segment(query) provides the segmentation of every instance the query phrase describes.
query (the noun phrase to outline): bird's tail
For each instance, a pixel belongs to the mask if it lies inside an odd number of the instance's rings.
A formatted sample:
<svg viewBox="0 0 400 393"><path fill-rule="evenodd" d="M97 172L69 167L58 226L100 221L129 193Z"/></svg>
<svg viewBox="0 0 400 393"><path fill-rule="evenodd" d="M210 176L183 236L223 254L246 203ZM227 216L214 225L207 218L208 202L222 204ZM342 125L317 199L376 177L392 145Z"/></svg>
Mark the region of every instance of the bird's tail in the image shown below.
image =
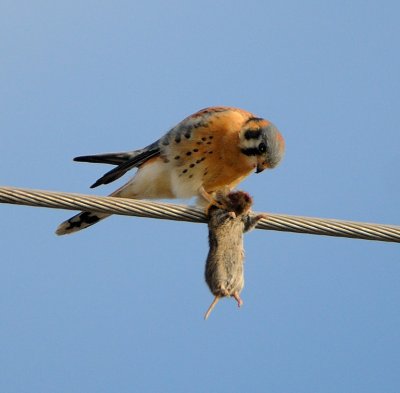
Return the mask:
<svg viewBox="0 0 400 393"><path fill-rule="evenodd" d="M80 162L103 163L117 165L110 173L118 172L117 175L113 175L112 179L115 180L124 174L127 170L139 165L147 158L151 157L157 153L155 142L144 149L129 152L119 153L112 153L75 157L74 160ZM93 225L106 218L111 215L106 213L81 212L70 218L59 225L55 233L58 235L72 234ZM110 196L117 197L133 197L133 194L129 193L125 194L125 190L126 184L119 189L113 192ZM92 187L102 184L104 183L99 180ZM109 183L109 172L105 175L108 179L104 184Z"/></svg>
<svg viewBox="0 0 400 393"><path fill-rule="evenodd" d="M62 235L69 234L79 231L92 225L109 216L109 214L103 213L81 212L60 224L57 229L55 233L58 235Z"/></svg>
<svg viewBox="0 0 400 393"><path fill-rule="evenodd" d="M58 226L55 232L58 235L62 235L71 234L79 231L95 224L111 215L107 213L81 212L63 222ZM110 196L115 197L121 197L134 198L134 194L125 191L129 183L127 183L112 193L111 192Z"/></svg>

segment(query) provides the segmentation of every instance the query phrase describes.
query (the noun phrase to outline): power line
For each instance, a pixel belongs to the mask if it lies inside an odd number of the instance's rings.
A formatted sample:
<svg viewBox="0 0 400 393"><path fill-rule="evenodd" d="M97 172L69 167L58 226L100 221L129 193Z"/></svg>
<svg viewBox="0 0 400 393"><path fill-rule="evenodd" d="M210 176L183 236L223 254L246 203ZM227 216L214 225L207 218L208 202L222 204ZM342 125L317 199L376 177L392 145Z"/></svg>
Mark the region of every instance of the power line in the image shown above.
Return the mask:
<svg viewBox="0 0 400 393"><path fill-rule="evenodd" d="M208 222L203 209L189 206L132 199L86 195L60 192L26 189L11 187L0 187L0 203L4 203L61 209L89 211L123 215L144 217L201 223ZM378 224L297 216L269 213L265 213L269 217L260 221L256 228L258 229L282 231L320 235L343 237L390 242L400 242L400 226Z"/></svg>

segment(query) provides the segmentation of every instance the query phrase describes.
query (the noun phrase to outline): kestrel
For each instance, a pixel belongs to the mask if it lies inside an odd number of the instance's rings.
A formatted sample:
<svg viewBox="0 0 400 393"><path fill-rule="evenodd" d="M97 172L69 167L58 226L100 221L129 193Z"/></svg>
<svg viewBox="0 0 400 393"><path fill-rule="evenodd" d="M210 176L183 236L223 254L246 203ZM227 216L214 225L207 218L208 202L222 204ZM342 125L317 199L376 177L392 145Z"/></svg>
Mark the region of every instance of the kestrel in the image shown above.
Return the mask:
<svg viewBox="0 0 400 393"><path fill-rule="evenodd" d="M284 154L285 144L282 135L272 123L249 112L238 108L226 107L210 107L199 111L186 118L155 142L142 149L127 152L102 154L76 157L74 161L111 164L117 166L95 182L91 188L110 183L124 175L128 171L134 168L138 168L134 177L110 195L114 197L141 199L161 199L198 197L199 201L212 201L212 193L222 189L232 189L253 171L259 173L268 168L274 168L279 164ZM60 235L72 233L90 226L107 217L106 213L81 212L58 226L56 233Z"/></svg>

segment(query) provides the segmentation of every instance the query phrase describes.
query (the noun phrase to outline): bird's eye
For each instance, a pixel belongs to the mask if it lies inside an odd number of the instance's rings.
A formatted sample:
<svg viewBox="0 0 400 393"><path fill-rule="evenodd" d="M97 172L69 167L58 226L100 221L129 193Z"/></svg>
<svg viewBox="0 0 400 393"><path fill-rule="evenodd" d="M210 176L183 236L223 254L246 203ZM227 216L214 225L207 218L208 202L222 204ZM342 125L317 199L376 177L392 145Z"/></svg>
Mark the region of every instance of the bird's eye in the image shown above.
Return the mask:
<svg viewBox="0 0 400 393"><path fill-rule="evenodd" d="M265 143L261 142L258 147L259 152L261 153L265 153L267 149L267 147Z"/></svg>

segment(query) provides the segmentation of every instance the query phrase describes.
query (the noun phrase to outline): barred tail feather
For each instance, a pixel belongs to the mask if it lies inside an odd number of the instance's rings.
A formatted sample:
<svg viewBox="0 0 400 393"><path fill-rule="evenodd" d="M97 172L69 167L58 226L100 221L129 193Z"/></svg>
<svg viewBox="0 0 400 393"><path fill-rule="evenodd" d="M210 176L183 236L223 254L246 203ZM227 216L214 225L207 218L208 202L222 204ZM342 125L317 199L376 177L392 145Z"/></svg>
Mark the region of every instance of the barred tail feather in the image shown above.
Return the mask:
<svg viewBox="0 0 400 393"><path fill-rule="evenodd" d="M79 213L60 224L56 230L55 234L60 235L71 234L79 231L97 223L102 220L112 215L107 213L83 212ZM130 182L124 185L109 195L112 197L124 197L131 198L136 195L129 191Z"/></svg>
<svg viewBox="0 0 400 393"><path fill-rule="evenodd" d="M55 233L58 235L72 234L73 233L79 231L92 225L109 216L111 214L103 213L81 212L60 224L57 229Z"/></svg>

